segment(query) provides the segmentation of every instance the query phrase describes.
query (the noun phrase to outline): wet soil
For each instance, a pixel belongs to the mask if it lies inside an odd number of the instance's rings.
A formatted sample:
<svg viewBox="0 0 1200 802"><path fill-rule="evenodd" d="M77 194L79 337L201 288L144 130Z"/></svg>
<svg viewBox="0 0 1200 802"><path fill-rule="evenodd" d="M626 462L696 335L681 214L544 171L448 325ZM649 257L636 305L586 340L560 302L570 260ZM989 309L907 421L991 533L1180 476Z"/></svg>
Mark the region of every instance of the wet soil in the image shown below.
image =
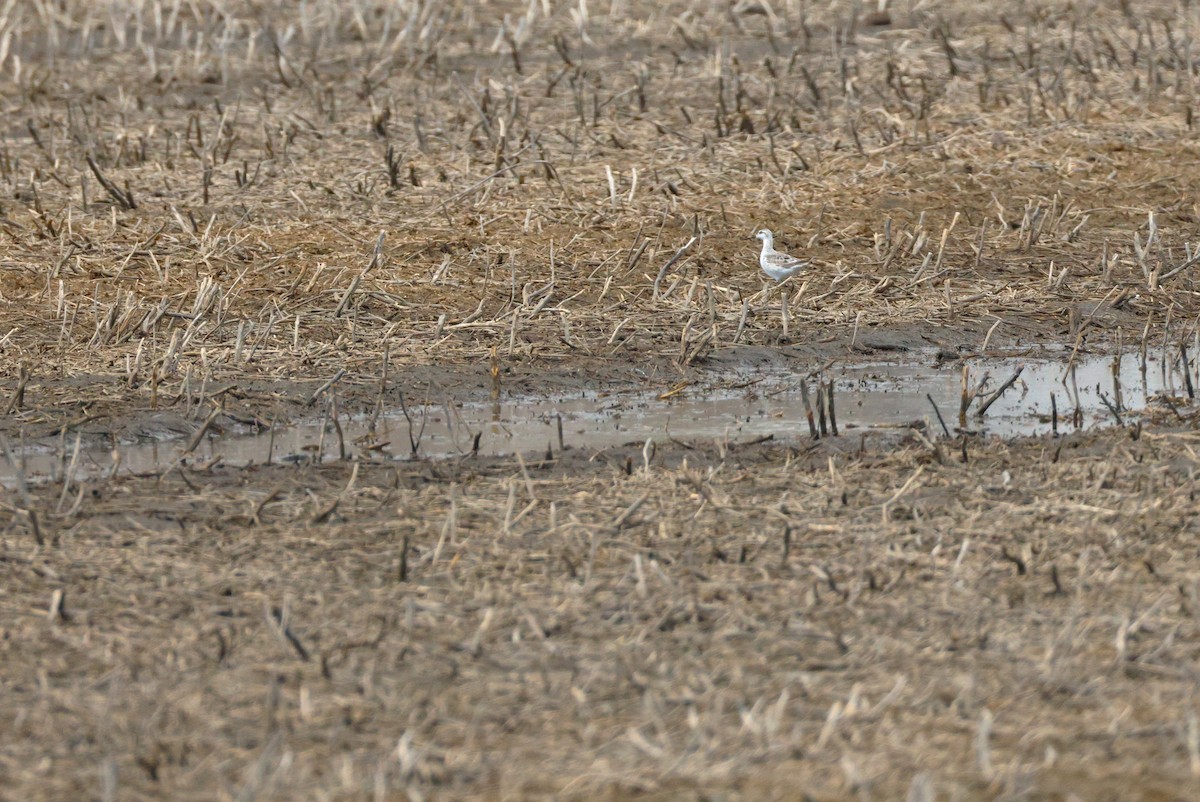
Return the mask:
<svg viewBox="0 0 1200 802"><path fill-rule="evenodd" d="M568 359L498 359L499 383L493 381L491 364L484 359L472 363L408 364L404 354L391 354L391 369L386 382L381 384L381 362L346 372L335 385L339 414L366 415L379 406L394 413L406 403L480 403L493 400L497 386L500 399L544 399L593 393L666 393L681 383L702 385L726 374L793 371L798 375L874 357L947 363L975 355L987 331L987 320L951 328L933 324L870 328L858 333L803 331L791 341L774 345L746 345L715 349L708 358L682 366L674 356L646 351L617 359L573 355ZM313 397L333 376L274 378L246 369L220 371L203 387L194 382L187 394L158 392L144 380L131 387L122 374L47 375L35 370L26 387L18 415L0 416L0 433L12 440L47 446L58 438L82 436L84 446L94 448L118 442L183 440L200 428L216 400L223 411L209 426L213 435L243 427L284 426L321 416L329 393ZM1036 354L1046 349L1029 339L1002 335L989 342L990 351ZM0 398L11 398L19 382L15 378L0 382Z"/></svg>
<svg viewBox="0 0 1200 802"><path fill-rule="evenodd" d="M1191 100L1198 18L1184 3L904 3L873 24L858 3L526 2L8 3L0 24L0 497L0 798L39 800L818 800L1193 800L1200 771L1199 418L1174 359L1199 352L1195 189L1200 173ZM1087 420L1055 428L1047 403L1064 385L1033 362L1074 353L1085 367ZM795 383L838 383L842 435L812 439ZM779 288L758 275L753 231L765 226L811 267ZM1023 362L1029 370L983 419L956 419L955 380L1000 382ZM408 453L405 410L495 438ZM1148 343L1166 354L1162 377L1110 387L1104 361Z"/></svg>

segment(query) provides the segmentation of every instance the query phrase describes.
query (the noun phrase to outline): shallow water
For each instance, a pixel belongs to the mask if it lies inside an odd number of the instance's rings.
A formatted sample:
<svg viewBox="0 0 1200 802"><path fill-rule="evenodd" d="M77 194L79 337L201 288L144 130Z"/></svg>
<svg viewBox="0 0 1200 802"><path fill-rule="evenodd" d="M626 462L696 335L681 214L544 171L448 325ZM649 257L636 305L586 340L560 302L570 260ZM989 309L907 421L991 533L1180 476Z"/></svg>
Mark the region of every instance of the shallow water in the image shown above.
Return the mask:
<svg viewBox="0 0 1200 802"><path fill-rule="evenodd" d="M471 403L447 409L440 405L411 410L419 457L449 457L470 453L477 434L482 455L559 451L561 441L566 447L593 450L656 439L744 441L765 436L802 439L810 436L797 372L747 370L716 375L665 400L658 396L672 388L658 387L647 393L586 393L575 397L505 399L501 404ZM1154 395L1187 396L1181 363L1153 355L1144 373L1137 355L1077 357L1073 373L1066 368L1067 353L1058 358L1007 357L970 360L970 386L989 376L979 397L985 399L1021 367L1021 376L978 418L979 400L972 404L961 429L1006 438L1051 432L1051 395L1057 401L1059 433L1073 432L1076 408L1081 429L1116 424L1115 409L1124 424L1132 421ZM960 363L935 364L932 352L915 360L867 362L828 368L822 378L834 382L836 421L843 436L871 428L898 428L923 420L931 436L943 435L930 396L951 433L959 431L962 372ZM207 439L186 459L196 465L218 458L227 464L240 465L336 458L340 447L332 426L322 440L321 420L265 432L230 434ZM128 473L161 472L176 462L185 446L182 441L119 444L117 448L82 450L72 475L76 479L113 472ZM372 436L366 417L341 421L347 456L362 452L369 443L385 444L374 453L399 459L412 458L409 424L398 409L381 415ZM33 480L52 478L64 472L62 455L32 449L23 454L25 475ZM14 469L0 457L0 484L13 485ZM815 394L816 378L809 377L810 392Z"/></svg>

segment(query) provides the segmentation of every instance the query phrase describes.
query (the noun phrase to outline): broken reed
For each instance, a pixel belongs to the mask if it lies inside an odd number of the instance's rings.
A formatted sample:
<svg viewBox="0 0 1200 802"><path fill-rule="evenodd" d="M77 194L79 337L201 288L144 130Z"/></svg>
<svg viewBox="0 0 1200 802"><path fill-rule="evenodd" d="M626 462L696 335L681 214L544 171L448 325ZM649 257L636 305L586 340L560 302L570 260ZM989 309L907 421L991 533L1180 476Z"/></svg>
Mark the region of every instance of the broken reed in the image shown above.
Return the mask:
<svg viewBox="0 0 1200 802"><path fill-rule="evenodd" d="M807 380L803 375L799 380L799 388L810 436L814 440L829 436L839 436L834 397L834 381L818 380L815 393L816 413L814 411Z"/></svg>

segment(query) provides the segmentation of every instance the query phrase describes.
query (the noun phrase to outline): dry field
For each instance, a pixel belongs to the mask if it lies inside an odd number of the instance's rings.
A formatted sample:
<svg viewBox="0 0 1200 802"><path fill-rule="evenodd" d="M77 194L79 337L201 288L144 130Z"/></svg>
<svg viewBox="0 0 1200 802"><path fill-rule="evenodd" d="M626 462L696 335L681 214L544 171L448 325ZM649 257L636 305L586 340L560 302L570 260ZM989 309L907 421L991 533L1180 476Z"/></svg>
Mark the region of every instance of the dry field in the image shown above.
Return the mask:
<svg viewBox="0 0 1200 802"><path fill-rule="evenodd" d="M858 2L254 0L0 0L0 461L19 463L23 443L62 451L172 434L179 452L231 429L394 410L427 399L441 404L622 386L677 393L705 377L792 357L820 367L881 352L958 360L1015 347L1086 351L1191 346L1200 341L1197 91L1200 9L1188 2L895 1L885 14ZM184 459L158 476L28 477L0 495L0 799L223 799L1200 800L1200 577L1194 484L1200 438L1184 399L1154 424L1007 444L927 431L894 438L664 444L497 459L409 460L351 443L344 460L239 468ZM815 265L780 287L766 287L755 266L759 226Z"/></svg>

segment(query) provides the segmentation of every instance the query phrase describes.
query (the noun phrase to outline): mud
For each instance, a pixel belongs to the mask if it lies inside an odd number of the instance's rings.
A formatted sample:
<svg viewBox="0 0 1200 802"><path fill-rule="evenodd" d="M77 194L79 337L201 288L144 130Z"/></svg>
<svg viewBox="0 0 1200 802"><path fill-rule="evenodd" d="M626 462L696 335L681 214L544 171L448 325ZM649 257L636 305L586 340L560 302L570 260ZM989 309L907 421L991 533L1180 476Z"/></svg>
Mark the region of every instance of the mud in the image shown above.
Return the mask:
<svg viewBox="0 0 1200 802"><path fill-rule="evenodd" d="M1192 111L1200 21L1189 3L891 2L882 14L857 3L527 2L57 0L0 6L0 724L0 797L27 800L745 800L1193 800L1200 771L1198 449L1197 141ZM810 267L780 286L762 279L752 232L765 226ZM837 430L813 439L799 384L834 389Z"/></svg>
<svg viewBox="0 0 1200 802"><path fill-rule="evenodd" d="M1108 356L1045 348L1019 355L982 357L928 349L906 351L893 345L871 360L858 354L844 364L832 359L817 367L799 353L745 354L740 370L697 371L668 389L645 391L635 380L610 381L591 391L573 389L571 381L539 377L546 395L497 393L492 400L457 401L436 382L427 383L424 398L410 397L399 409L384 406L385 392L370 413L344 414L327 405L326 415L280 423L252 415L216 415L201 424L168 410L131 418L119 438L99 420L75 428L73 434L23 443L16 453L25 481L94 479L98 476L160 474L180 464L245 466L275 462L317 464L329 459L440 459L469 456L549 455L575 448L593 455L628 444L655 450L660 443L742 443L772 439L790 443L821 437L872 437L874 446L913 427L935 439L960 435L1014 438L1137 424L1150 403L1187 406L1200 380L1194 365L1160 351ZM8 464L0 470L0 484L16 486L18 469ZM465 393L477 399L479 387Z"/></svg>

